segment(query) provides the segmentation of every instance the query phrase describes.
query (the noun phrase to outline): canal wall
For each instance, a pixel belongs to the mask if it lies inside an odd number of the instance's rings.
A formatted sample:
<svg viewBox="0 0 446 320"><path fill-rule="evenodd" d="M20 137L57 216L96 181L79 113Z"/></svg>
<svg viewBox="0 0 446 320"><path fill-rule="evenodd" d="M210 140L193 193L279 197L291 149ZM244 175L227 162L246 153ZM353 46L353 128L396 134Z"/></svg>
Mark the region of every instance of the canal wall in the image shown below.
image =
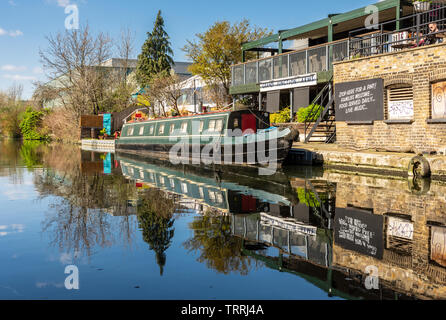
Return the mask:
<svg viewBox="0 0 446 320"><path fill-rule="evenodd" d="M86 139L82 139L81 144L82 150L88 151L103 152L115 152L115 140L104 140Z"/></svg>
<svg viewBox="0 0 446 320"><path fill-rule="evenodd" d="M419 160L420 155L412 153L408 153L388 152L372 150L359 150L350 148L346 148L336 144L312 143L308 144L300 143L295 143L289 154L294 156L288 164L321 165L328 168L334 168L341 171L357 172L380 175L406 177L412 174L411 162L416 156ZM428 166L430 173L430 177L434 180L439 180L446 181L446 156L442 155L438 155L422 154L421 157L427 161Z"/></svg>

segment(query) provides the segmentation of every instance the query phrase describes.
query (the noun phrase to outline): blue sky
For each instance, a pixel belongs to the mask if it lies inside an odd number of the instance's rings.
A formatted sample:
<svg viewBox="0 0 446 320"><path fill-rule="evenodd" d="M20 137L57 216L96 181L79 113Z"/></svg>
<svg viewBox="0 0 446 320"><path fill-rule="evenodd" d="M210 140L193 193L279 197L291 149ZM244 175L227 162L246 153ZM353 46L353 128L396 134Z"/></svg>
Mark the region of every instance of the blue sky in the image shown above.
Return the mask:
<svg viewBox="0 0 446 320"><path fill-rule="evenodd" d="M192 1L168 0L161 1L143 0L0 0L0 90L5 90L14 83L24 84L24 98L29 98L33 90L32 81L44 81L46 78L39 59L39 48L44 49L47 44L45 36L65 30L65 20L67 16L64 11L67 4L76 4L79 9L80 24L88 22L92 30L109 33L111 37L118 38L122 28L129 28L135 35L135 53L138 53L146 37L146 32L151 31L158 9L162 10L167 32L171 38L175 61L187 61L181 49L186 43L186 39L193 40L196 34L203 32L215 22L224 20L235 22L247 17L253 25L270 28L274 31L296 27L325 17L330 13L341 13L376 2L372 0L342 0L338 1L328 0L311 1L293 0L272 1L268 0L234 0L214 1L196 0Z"/></svg>

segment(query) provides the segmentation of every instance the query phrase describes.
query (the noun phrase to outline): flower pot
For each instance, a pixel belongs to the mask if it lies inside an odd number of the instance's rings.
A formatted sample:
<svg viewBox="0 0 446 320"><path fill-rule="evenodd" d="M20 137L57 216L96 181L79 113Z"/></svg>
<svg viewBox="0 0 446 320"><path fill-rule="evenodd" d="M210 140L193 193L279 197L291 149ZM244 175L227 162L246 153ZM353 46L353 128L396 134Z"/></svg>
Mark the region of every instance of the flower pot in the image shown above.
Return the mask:
<svg viewBox="0 0 446 320"><path fill-rule="evenodd" d="M431 4L432 3L428 2L415 1L413 4L416 12L425 12L430 10Z"/></svg>

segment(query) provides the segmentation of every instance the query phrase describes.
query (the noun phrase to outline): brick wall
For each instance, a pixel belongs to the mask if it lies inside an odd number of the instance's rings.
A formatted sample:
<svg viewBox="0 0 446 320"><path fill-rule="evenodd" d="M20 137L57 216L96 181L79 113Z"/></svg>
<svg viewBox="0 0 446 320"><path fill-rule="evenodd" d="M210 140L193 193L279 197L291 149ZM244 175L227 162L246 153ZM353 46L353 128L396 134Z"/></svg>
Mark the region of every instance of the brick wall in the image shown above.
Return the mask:
<svg viewBox="0 0 446 320"><path fill-rule="evenodd" d="M373 214L386 216L395 215L405 215L413 224L414 228L411 255L402 255L384 245L384 253L382 261L342 248L335 244L333 250L333 262L335 266L357 270L364 273L367 266L374 266L378 268L380 280L396 290L415 295L420 298L446 299L446 269L430 261L430 225L446 226L446 184L433 182L421 192L412 189L407 180L362 176L355 176L332 172L324 172L324 178L336 184L336 208L345 208L349 206L373 209Z"/></svg>
<svg viewBox="0 0 446 320"><path fill-rule="evenodd" d="M337 122L337 143L342 146L358 149L373 149L402 152L443 151L446 147L446 123L434 124L426 123L431 117L431 82L446 81L446 43L438 45L417 48L404 51L379 55L371 57L336 63L334 65L334 80L335 84L339 83L377 78L382 78L384 82L384 108L385 120L387 115L387 87L399 84L413 85L414 101L414 114L413 123L403 124L387 124L383 121L375 121L373 125L350 125L345 122Z"/></svg>

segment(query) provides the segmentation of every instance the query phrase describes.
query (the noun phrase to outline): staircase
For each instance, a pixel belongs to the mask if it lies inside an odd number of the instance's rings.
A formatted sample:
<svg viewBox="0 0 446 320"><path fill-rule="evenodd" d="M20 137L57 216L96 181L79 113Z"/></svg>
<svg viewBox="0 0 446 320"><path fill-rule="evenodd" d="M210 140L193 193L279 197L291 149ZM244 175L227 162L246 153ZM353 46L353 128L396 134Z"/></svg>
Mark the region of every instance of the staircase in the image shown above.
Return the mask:
<svg viewBox="0 0 446 320"><path fill-rule="evenodd" d="M313 105L304 123L305 143L315 142L334 143L336 139L335 111L334 102L334 95L332 81L331 79L313 101L311 105Z"/></svg>

